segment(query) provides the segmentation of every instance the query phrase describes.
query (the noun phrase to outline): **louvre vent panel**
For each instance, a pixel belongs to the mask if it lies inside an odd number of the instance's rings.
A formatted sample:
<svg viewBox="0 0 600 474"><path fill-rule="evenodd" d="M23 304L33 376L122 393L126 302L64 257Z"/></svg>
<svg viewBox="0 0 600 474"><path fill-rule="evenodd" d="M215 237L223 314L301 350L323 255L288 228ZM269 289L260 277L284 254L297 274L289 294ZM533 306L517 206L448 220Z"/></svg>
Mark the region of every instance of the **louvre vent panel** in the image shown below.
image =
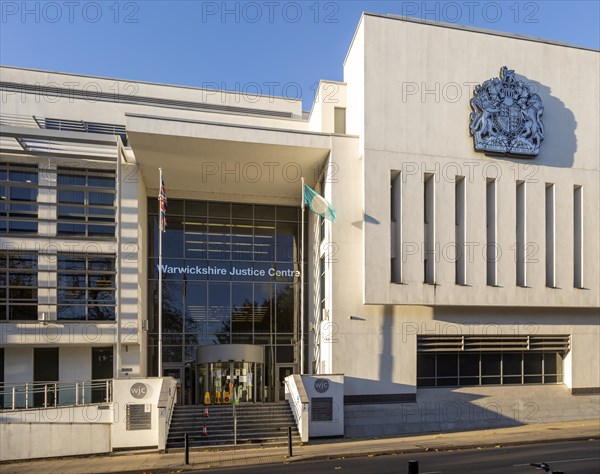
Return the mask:
<svg viewBox="0 0 600 474"><path fill-rule="evenodd" d="M33 116L27 115L9 114L2 112L0 115L0 125L19 127L34 128L38 128L39 124L35 120Z"/></svg>
<svg viewBox="0 0 600 474"><path fill-rule="evenodd" d="M530 339L530 350L543 350L547 351L552 350L567 352L570 350L570 336L531 336Z"/></svg>
<svg viewBox="0 0 600 474"><path fill-rule="evenodd" d="M463 336L418 336L418 351L423 352L444 350L445 351L454 351L463 350Z"/></svg>
<svg viewBox="0 0 600 474"><path fill-rule="evenodd" d="M34 116L35 121L37 122L40 128L45 129L58 130L69 131L86 132L85 125L83 121L79 121L63 119L46 118Z"/></svg>
<svg viewBox="0 0 600 474"><path fill-rule="evenodd" d="M56 130L74 132L92 133L108 135L119 135L123 142L123 144L127 146L127 141L126 128L124 125L101 123L63 119L34 116L35 123L42 129Z"/></svg>
<svg viewBox="0 0 600 474"><path fill-rule="evenodd" d="M479 351L518 350L520 351L528 349L528 340L527 336L519 337L470 337L468 335L465 339L465 351Z"/></svg>
<svg viewBox="0 0 600 474"><path fill-rule="evenodd" d="M482 352L487 351L492 351L496 352L501 351L549 351L568 352L570 349L570 335L546 335L524 336L476 336L472 335L456 336L446 336L422 335L418 336L417 345L418 352L441 352L474 351Z"/></svg>

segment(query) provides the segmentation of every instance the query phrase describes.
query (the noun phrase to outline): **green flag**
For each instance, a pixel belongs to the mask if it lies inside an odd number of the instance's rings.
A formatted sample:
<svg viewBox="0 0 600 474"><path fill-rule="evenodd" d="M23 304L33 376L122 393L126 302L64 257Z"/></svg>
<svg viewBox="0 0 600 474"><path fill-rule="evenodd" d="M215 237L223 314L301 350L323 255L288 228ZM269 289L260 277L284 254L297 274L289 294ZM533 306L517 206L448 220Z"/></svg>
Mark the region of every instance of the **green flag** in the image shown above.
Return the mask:
<svg viewBox="0 0 600 474"><path fill-rule="evenodd" d="M332 205L314 190L308 186L304 184L304 203L309 205L311 211L331 221L331 222L335 222L336 217L336 213Z"/></svg>

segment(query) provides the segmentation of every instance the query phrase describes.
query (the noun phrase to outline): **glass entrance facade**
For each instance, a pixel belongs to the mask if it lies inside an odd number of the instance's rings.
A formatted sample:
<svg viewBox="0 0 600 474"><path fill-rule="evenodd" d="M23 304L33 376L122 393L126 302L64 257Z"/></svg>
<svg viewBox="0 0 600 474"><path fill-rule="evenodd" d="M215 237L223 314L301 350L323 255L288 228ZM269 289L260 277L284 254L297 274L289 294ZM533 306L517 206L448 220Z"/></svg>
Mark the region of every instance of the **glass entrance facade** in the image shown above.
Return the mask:
<svg viewBox="0 0 600 474"><path fill-rule="evenodd" d="M299 338L300 264L299 259L300 207L258 205L169 199L167 231L163 235L163 365L169 367L180 366L182 370L196 375L185 378L185 389L187 403L199 403L206 391L214 394L218 384L234 384L242 401L268 401L276 399L276 363L299 364ZM149 373L157 376L158 314L158 215L157 200L151 197L148 201L149 220ZM196 353L199 346L213 344L249 344L264 347L264 366L232 360L222 361L223 367L216 362L198 364Z"/></svg>

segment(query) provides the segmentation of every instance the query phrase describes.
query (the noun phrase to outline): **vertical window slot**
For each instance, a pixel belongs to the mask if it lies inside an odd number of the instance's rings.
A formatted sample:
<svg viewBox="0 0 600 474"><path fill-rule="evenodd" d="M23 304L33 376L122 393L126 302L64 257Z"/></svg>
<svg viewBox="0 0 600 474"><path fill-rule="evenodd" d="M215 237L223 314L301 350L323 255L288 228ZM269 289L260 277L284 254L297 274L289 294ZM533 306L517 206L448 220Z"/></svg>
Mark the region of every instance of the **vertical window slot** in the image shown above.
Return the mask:
<svg viewBox="0 0 600 474"><path fill-rule="evenodd" d="M455 263L455 283L461 285L466 285L466 261L465 250L466 228L466 193L465 178L462 176L456 176L455 181L455 246L456 250Z"/></svg>
<svg viewBox="0 0 600 474"><path fill-rule="evenodd" d="M497 282L496 239L497 239L496 226L496 180L494 179L488 178L486 184L486 251L487 273L487 284L491 286L496 286Z"/></svg>
<svg viewBox="0 0 600 474"><path fill-rule="evenodd" d="M435 284L435 183L434 174L425 173L424 178L424 282L430 284Z"/></svg>
<svg viewBox="0 0 600 474"><path fill-rule="evenodd" d="M555 258L555 187L553 183L546 183L545 194L545 235L546 245L545 249L546 267L546 286L552 288L556 287Z"/></svg>
<svg viewBox="0 0 600 474"><path fill-rule="evenodd" d="M574 288L583 288L583 211L582 190L582 186L574 186L574 197L573 220L574 230L573 234L574 242L573 251L574 249Z"/></svg>
<svg viewBox="0 0 600 474"><path fill-rule="evenodd" d="M398 171L392 171L391 180L390 205L391 211L391 220L390 224L391 234L391 281L394 283L402 283L402 277L402 201L401 173Z"/></svg>
<svg viewBox="0 0 600 474"><path fill-rule="evenodd" d="M516 186L516 244L515 248L516 256L516 284L523 287L526 286L526 202L526 191L525 182L521 181L517 181Z"/></svg>

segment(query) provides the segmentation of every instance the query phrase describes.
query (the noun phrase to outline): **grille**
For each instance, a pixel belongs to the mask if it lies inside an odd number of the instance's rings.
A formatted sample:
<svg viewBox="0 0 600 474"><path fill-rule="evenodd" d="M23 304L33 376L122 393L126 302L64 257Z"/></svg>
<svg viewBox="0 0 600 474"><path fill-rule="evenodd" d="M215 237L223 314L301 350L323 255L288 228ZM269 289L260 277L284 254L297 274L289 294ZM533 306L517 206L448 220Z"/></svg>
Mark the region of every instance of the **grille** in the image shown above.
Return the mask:
<svg viewBox="0 0 600 474"><path fill-rule="evenodd" d="M464 335L460 336L450 336L420 335L417 340L417 348L418 352L430 352L485 351L549 351L568 352L570 349L570 335L493 336Z"/></svg>

